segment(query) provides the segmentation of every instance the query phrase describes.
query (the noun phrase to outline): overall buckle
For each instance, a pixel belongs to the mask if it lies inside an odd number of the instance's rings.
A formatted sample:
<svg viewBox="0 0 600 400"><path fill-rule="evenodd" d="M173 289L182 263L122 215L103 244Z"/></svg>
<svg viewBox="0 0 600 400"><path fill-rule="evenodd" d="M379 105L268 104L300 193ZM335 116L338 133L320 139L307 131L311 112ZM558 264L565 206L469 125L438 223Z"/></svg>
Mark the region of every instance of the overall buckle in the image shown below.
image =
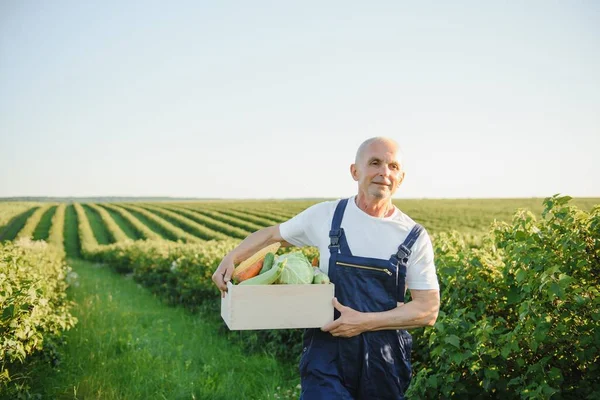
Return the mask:
<svg viewBox="0 0 600 400"><path fill-rule="evenodd" d="M331 230L329 233L330 239L330 243L329 248L336 247L340 247L339 240L340 242L341 235L342 233L340 229L335 229L337 230Z"/></svg>
<svg viewBox="0 0 600 400"><path fill-rule="evenodd" d="M404 263L408 263L408 257L410 256L411 252L411 251L408 247L403 244L401 244L398 249L397 253L395 255L396 258Z"/></svg>

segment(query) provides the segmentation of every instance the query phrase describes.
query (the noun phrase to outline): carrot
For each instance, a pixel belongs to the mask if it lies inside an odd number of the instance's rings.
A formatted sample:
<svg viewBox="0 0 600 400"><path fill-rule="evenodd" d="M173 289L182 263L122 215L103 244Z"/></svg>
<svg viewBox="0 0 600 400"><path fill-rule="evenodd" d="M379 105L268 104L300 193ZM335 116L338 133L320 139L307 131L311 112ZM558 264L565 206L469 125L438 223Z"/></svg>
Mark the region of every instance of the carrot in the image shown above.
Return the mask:
<svg viewBox="0 0 600 400"><path fill-rule="evenodd" d="M241 271L236 274L234 270L233 279L239 283L254 277L258 275L262 268L264 260L264 258L245 268Z"/></svg>
<svg viewBox="0 0 600 400"><path fill-rule="evenodd" d="M238 265L234 270L232 277L233 281L238 283L255 276L259 274L262 268L265 257L270 252L276 253L281 244L279 241L261 249Z"/></svg>

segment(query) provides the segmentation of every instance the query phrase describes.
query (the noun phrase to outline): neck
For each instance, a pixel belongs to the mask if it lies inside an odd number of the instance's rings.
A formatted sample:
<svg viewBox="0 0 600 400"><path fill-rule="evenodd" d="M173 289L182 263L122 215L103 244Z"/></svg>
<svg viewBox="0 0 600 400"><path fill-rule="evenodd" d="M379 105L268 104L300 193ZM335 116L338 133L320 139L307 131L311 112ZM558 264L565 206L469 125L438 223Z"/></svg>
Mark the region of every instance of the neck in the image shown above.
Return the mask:
<svg viewBox="0 0 600 400"><path fill-rule="evenodd" d="M390 198L382 199L369 199L359 194L355 198L355 202L357 207L369 215L374 217L383 218L388 217L392 215L394 211L394 207Z"/></svg>

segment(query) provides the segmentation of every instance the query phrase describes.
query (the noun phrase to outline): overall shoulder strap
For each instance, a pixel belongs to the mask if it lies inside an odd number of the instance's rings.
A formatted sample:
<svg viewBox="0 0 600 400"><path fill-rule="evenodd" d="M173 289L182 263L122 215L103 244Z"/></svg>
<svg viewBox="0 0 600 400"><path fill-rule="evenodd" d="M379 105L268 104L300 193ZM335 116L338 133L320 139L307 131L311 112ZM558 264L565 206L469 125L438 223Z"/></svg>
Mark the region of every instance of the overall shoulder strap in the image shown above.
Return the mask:
<svg viewBox="0 0 600 400"><path fill-rule="evenodd" d="M346 198L339 201L336 207L332 221L331 228L330 233L329 231L330 243L329 248L331 253L337 253L340 248L343 253L351 254L347 243L343 229L341 227L341 222L349 199Z"/></svg>
<svg viewBox="0 0 600 400"><path fill-rule="evenodd" d="M412 247L420 235L424 228L420 225L416 224L409 233L405 240L398 248L398 252L391 256L391 262L397 266L396 284L397 288L397 302L404 302L405 287L407 263L412 252Z"/></svg>

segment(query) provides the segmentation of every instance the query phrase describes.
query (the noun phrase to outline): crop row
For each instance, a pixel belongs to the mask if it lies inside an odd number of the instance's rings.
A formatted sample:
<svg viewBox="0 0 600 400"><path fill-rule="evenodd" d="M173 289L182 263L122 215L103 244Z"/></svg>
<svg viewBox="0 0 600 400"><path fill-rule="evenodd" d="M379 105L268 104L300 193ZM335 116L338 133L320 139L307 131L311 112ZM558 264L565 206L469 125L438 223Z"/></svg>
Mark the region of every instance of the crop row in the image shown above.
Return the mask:
<svg viewBox="0 0 600 400"><path fill-rule="evenodd" d="M24 213L39 206L39 203L23 202L4 202L0 204L0 233L9 223L9 222L19 215Z"/></svg>
<svg viewBox="0 0 600 400"><path fill-rule="evenodd" d="M92 209L97 212L111 237L112 242L126 241L130 239L116 222L106 209L95 204L89 204L88 206Z"/></svg>
<svg viewBox="0 0 600 400"><path fill-rule="evenodd" d="M216 231L205 225L199 223L195 220L190 218L187 216L162 206L156 206L148 204L144 204L143 207L148 210L156 214L160 217L192 233L196 236L204 240L218 240L228 238L225 234Z"/></svg>
<svg viewBox="0 0 600 400"><path fill-rule="evenodd" d="M150 229L147 225L143 223L130 212L126 209L120 206L112 204L103 204L103 207L110 211L114 212L126 221L131 227L137 236L143 239L156 240L162 239L162 236Z"/></svg>
<svg viewBox="0 0 600 400"><path fill-rule="evenodd" d="M28 398L29 365L36 360L45 359L57 364L60 356L56 350L57 341L63 331L72 328L77 321L71 314L70 310L73 304L66 298L67 280L70 269L65 262L62 240L61 222L57 220L49 236L49 243L34 241L24 234L17 241L0 243L0 328L0 398ZM64 206L56 209L55 216L64 212ZM29 226L26 232L32 231Z"/></svg>
<svg viewBox="0 0 600 400"><path fill-rule="evenodd" d="M253 232L266 226L279 223L294 215L293 212L271 211L264 206L251 208L237 205L230 205L224 208L218 204L160 203L145 204L139 203L123 203L121 204L86 204L77 206L78 214L86 215L91 232L97 244L102 245L133 239L169 240L190 243L199 243L205 240L221 240L229 238L243 239ZM48 239L57 206L52 204L32 207L18 216L2 231L0 239L12 239L17 237L31 237L35 239ZM86 251L89 250L91 236L85 241ZM14 208L13 215L23 208Z"/></svg>
<svg viewBox="0 0 600 400"><path fill-rule="evenodd" d="M44 204L35 210L35 211L27 220L24 227L20 230L17 236L17 239L22 238L27 238L32 239L35 230L41 220L43 215L51 208L52 204Z"/></svg>
<svg viewBox="0 0 600 400"><path fill-rule="evenodd" d="M216 211L231 217L250 222L259 226L264 227L272 225L278 222L264 217L265 216L261 217L246 213L235 210L231 208L223 209L219 209L218 206L189 206L194 210L200 210L207 209L212 211Z"/></svg>
<svg viewBox="0 0 600 400"><path fill-rule="evenodd" d="M59 204L52 218L50 230L48 238L48 243L52 244L57 249L64 254L64 232L66 204Z"/></svg>
<svg viewBox="0 0 600 400"><path fill-rule="evenodd" d="M182 215L191 220L196 222L202 226L205 226L214 229L214 233L220 235L210 238L213 239L224 239L223 235L230 237L243 239L251 233L251 232L221 221L205 214L199 212L195 212L189 209L183 207L164 205L163 207Z"/></svg>

